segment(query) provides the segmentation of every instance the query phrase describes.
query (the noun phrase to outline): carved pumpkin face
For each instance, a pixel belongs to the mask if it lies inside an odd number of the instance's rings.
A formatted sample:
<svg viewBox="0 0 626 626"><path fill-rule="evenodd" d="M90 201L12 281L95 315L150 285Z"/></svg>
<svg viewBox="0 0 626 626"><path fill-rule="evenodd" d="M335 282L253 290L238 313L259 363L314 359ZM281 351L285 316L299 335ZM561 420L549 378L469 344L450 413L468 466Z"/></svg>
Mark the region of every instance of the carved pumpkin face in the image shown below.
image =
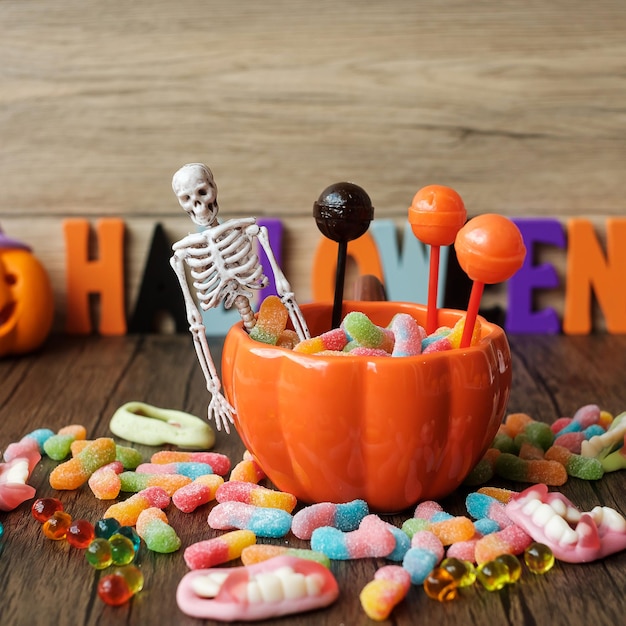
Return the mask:
<svg viewBox="0 0 626 626"><path fill-rule="evenodd" d="M223 347L222 378L228 399L236 409L235 424L243 442L278 489L292 493L305 502L344 502L364 498L373 510L385 512L401 511L421 500L443 498L459 486L489 447L504 415L511 387L511 354L504 330L481 319L482 337L478 344L468 348L416 356L394 358L354 356L331 356L307 355L253 341L239 323L229 331ZM408 303L386 302L344 302L343 313L360 310L379 326L387 326L395 313L409 313L422 325L426 324L426 307ZM313 336L330 328L331 304L306 304L301 308ZM466 312L440 309L438 324L452 327Z"/></svg>
<svg viewBox="0 0 626 626"><path fill-rule="evenodd" d="M0 248L0 356L27 353L39 347L48 335L52 325L54 310L53 292L48 275L40 262L29 249L13 248Z"/></svg>

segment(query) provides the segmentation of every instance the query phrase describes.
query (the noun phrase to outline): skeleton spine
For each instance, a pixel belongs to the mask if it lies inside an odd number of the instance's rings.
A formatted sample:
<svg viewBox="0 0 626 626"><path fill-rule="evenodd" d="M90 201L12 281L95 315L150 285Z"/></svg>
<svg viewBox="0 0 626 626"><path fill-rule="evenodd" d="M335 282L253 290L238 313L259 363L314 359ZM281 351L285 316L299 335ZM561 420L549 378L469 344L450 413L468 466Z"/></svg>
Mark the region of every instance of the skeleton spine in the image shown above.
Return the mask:
<svg viewBox="0 0 626 626"><path fill-rule="evenodd" d="M237 308L240 315L243 321L245 328L249 331L255 326L256 320L253 312L250 306L250 302L246 297L242 295L238 295L235 299L234 303Z"/></svg>

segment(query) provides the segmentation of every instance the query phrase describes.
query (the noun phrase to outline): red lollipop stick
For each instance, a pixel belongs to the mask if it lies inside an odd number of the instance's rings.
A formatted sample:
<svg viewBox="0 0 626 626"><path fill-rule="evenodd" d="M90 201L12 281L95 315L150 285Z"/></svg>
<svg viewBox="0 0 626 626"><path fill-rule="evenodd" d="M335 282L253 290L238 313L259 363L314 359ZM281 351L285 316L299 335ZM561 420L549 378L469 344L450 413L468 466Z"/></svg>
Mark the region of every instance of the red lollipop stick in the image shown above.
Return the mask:
<svg viewBox="0 0 626 626"><path fill-rule="evenodd" d="M526 251L521 233L515 224L506 217L495 214L483 214L472 219L458 232L454 245L459 264L473 282L460 347L467 348L470 344L485 284L492 284L505 281L515 274L521 267L525 259Z"/></svg>
<svg viewBox="0 0 626 626"><path fill-rule="evenodd" d="M439 185L430 185L419 190L415 195L408 211L408 220L411 225L414 235L422 242L431 246L430 255L426 331L429 335L437 329L437 304L439 269L440 253L440 247L452 245L459 230L466 221L466 210L463 202L458 193L451 188Z"/></svg>

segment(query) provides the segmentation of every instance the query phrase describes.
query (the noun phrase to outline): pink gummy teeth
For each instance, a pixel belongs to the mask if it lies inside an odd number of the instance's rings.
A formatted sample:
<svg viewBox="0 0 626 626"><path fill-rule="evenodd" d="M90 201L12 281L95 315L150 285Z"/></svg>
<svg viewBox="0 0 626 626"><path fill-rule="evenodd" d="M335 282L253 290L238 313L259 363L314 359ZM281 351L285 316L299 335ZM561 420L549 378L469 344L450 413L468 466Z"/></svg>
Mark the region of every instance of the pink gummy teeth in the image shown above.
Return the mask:
<svg viewBox="0 0 626 626"><path fill-rule="evenodd" d="M626 548L626 519L613 508L597 506L588 512L581 512L562 494L558 492L549 493L546 484L539 484L531 487L513 497L506 507L506 514L536 541L543 543L550 547L555 557L562 561L573 563L590 562L620 551Z"/></svg>
<svg viewBox="0 0 626 626"><path fill-rule="evenodd" d="M220 621L254 621L312 610L330 605L339 595L338 585L332 573L324 566L316 562L289 556L279 556L250 566L194 570L186 574L179 583L176 598L180 610L187 615L202 619L214 619Z"/></svg>

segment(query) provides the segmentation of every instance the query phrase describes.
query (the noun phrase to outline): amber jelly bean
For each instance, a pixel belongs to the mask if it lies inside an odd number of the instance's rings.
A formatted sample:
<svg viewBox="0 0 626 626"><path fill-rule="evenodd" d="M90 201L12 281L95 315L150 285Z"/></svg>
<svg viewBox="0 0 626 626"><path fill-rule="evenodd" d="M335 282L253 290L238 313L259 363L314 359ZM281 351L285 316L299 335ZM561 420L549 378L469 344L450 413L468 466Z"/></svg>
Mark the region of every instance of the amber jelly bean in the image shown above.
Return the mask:
<svg viewBox="0 0 626 626"><path fill-rule="evenodd" d="M479 566L477 573L477 578L479 581L487 591L494 591L502 589L510 580L509 570L506 564L500 561L493 560L484 563Z"/></svg>
<svg viewBox="0 0 626 626"><path fill-rule="evenodd" d="M529 570L530 571L535 574L544 574L552 568L555 562L555 558L551 550L547 545L533 541L526 549L524 553L524 561Z"/></svg>
<svg viewBox="0 0 626 626"><path fill-rule="evenodd" d="M457 593L458 586L452 574L442 567L436 567L428 575L424 581L423 586L426 593L429 597L440 602L447 602L453 600L457 597Z"/></svg>
<svg viewBox="0 0 626 626"><path fill-rule="evenodd" d="M63 511L64 507L62 502L56 498L39 498L33 503L31 509L31 514L38 522L43 523L49 519L56 511Z"/></svg>
<svg viewBox="0 0 626 626"><path fill-rule="evenodd" d="M56 511L50 518L43 523L42 528L43 534L48 538L54 540L61 540L65 538L72 521L71 515L63 511Z"/></svg>

